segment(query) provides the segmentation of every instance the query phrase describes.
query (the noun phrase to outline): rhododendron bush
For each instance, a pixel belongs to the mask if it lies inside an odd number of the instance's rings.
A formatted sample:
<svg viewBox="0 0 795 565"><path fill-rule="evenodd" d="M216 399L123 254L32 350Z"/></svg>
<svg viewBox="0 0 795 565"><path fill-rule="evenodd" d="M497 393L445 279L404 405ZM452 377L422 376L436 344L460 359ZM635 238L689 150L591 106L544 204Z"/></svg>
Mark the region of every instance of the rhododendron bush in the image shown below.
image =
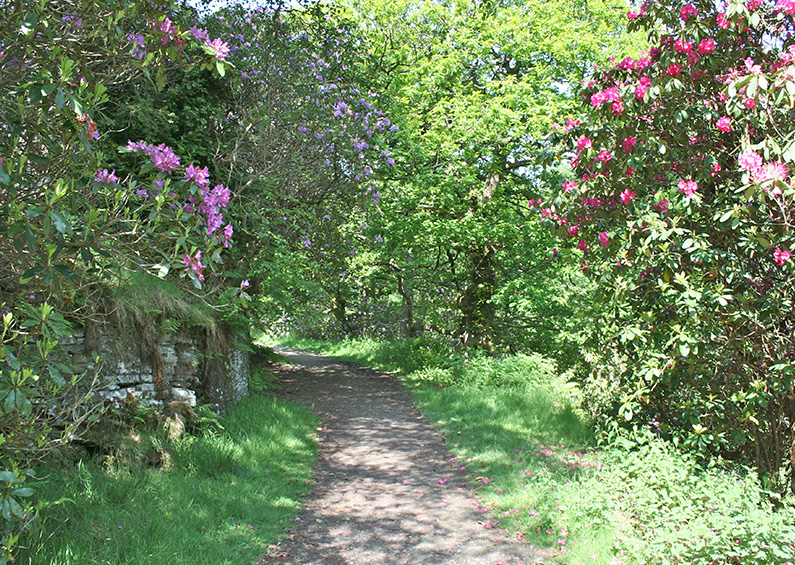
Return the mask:
<svg viewBox="0 0 795 565"><path fill-rule="evenodd" d="M647 423L698 448L755 463L774 485L784 486L793 438L795 351L793 340L795 286L793 180L795 169L795 2L784 1L704 1L647 2L628 13L630 29L648 28L651 47L637 58L618 59L610 69L596 69L581 87L583 116L568 121L556 134L565 146L562 156L570 163L572 173L549 208L542 204L542 215L569 243L583 270L597 282L603 308L593 335L588 388L606 411L612 407L618 422Z"/></svg>
<svg viewBox="0 0 795 565"><path fill-rule="evenodd" d="M169 18L165 7L146 2L65 2L0 2L0 292L0 478L7 487L0 496L3 524L0 536L0 564L12 557L20 532L24 532L36 515L34 506L25 502L32 490L22 486L29 465L63 442L91 412L87 394L57 344L71 333L70 320L76 320L100 282L118 280L131 271L144 270L161 277L184 278L198 288L220 261L219 251L230 245L234 229L222 216L231 195L222 183L211 188L207 169L198 164L184 162L171 148L154 140L132 141L118 151L131 152L132 167L124 171L108 166L106 134L97 124L98 114L109 101L108 88L143 74L162 89L167 69L197 64L221 76L227 67L225 44L180 26Z"/></svg>

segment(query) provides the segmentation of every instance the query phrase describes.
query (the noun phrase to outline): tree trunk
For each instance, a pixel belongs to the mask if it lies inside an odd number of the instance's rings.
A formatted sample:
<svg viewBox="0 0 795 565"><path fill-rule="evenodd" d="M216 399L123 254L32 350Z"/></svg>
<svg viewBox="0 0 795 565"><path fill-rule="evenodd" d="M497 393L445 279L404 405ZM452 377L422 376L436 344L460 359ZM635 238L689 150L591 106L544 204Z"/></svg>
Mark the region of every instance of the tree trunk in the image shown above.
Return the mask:
<svg viewBox="0 0 795 565"><path fill-rule="evenodd" d="M347 302L342 294L342 287L338 284L335 289L334 296L334 304L332 310L332 312L339 324L341 330L346 336L350 334L351 329L346 310Z"/></svg>
<svg viewBox="0 0 795 565"><path fill-rule="evenodd" d="M469 281L459 301L461 316L459 331L459 338L465 347L483 350L491 354L492 348L491 336L496 310L495 305L491 302L496 288L496 273L494 261L496 251L492 245L486 245L481 248L470 251Z"/></svg>

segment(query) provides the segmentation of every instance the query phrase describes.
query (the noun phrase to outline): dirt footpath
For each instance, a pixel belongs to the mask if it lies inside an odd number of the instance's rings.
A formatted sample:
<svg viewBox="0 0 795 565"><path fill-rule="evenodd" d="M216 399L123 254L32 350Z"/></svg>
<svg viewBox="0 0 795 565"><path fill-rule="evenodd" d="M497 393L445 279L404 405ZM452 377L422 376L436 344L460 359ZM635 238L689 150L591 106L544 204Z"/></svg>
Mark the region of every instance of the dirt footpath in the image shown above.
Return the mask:
<svg viewBox="0 0 795 565"><path fill-rule="evenodd" d="M283 397L312 406L323 423L319 433L320 451L313 488L288 538L262 558L258 565L295 564L305 565L368 564L541 564L546 558L541 550L514 540L508 533L492 527L485 512L479 511L466 482L466 473L446 449L442 437L425 421L395 377L351 363L285 348L275 349L290 360L292 366L277 366L273 370L280 378Z"/></svg>

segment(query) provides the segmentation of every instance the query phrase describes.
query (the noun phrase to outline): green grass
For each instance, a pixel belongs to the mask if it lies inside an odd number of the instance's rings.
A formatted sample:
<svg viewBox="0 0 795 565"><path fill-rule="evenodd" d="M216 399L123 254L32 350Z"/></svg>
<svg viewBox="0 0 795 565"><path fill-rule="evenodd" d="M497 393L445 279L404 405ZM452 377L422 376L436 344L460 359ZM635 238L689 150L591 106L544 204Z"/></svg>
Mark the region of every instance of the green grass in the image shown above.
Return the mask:
<svg viewBox="0 0 795 565"><path fill-rule="evenodd" d="M752 470L718 465L706 469L667 442L647 434L619 435L610 445L598 446L591 427L577 407L579 392L554 370L554 364L535 355L497 359L479 358L467 359L423 340L391 344L369 340L334 343L290 339L281 344L312 350L398 373L425 414L445 435L448 446L468 472L482 509L487 508L502 527L530 543L555 550L554 564L571 565L741 564L780 565L795 562L795 516L792 499L785 500L775 512Z"/></svg>
<svg viewBox="0 0 795 565"><path fill-rule="evenodd" d="M222 427L198 436L185 436L168 446L171 460L164 468L147 468L89 459L70 466L51 467L43 471L44 480L35 488L38 498L48 501L42 512L41 533L19 557L20 563L46 563L55 565L112 564L250 564L285 532L300 507L301 498L309 489L316 450L314 432L318 422L305 407L261 396L252 396L240 402L219 420Z"/></svg>

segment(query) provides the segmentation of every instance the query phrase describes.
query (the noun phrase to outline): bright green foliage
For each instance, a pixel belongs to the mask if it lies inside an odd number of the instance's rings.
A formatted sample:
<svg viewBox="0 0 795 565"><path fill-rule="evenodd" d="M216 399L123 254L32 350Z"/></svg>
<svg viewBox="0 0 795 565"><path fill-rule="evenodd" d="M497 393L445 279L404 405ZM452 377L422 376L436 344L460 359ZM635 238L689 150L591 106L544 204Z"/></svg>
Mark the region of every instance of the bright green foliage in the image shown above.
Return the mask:
<svg viewBox="0 0 795 565"><path fill-rule="evenodd" d="M527 215L527 199L540 195L543 170L537 163L545 132L572 107L571 90L590 63L606 60L607 45L623 42L617 28L619 3L523 2L506 4L465 2L423 3L374 1L350 3L347 14L358 24L369 57L361 63L378 86L387 112L400 129L391 144L396 162L394 169L384 169L379 212L370 219L385 242L379 250L379 278L392 281L386 293L399 293L403 299L403 318L409 320L403 335L416 335L416 325L430 327L475 348L492 349L495 338L505 345L525 346L511 337L515 328L555 326L543 317L551 312L542 306L548 294L533 305L521 305L514 292L532 285L518 280L549 280L548 292L557 293L560 283L555 281L552 242ZM415 325L412 308L415 304L422 319Z"/></svg>
<svg viewBox="0 0 795 565"><path fill-rule="evenodd" d="M591 373L584 387L593 394L593 408L614 413L620 420L649 424L697 449L752 461L772 486L788 488L795 413L793 327L793 196L789 169L795 159L793 151L793 19L786 3L653 2L635 15L632 26L648 29L654 48L636 60L630 58L594 75L581 91L584 121L566 125L563 154L575 171L552 207L541 211L558 233L583 250L583 268L600 288L596 296L603 305L593 323Z"/></svg>

